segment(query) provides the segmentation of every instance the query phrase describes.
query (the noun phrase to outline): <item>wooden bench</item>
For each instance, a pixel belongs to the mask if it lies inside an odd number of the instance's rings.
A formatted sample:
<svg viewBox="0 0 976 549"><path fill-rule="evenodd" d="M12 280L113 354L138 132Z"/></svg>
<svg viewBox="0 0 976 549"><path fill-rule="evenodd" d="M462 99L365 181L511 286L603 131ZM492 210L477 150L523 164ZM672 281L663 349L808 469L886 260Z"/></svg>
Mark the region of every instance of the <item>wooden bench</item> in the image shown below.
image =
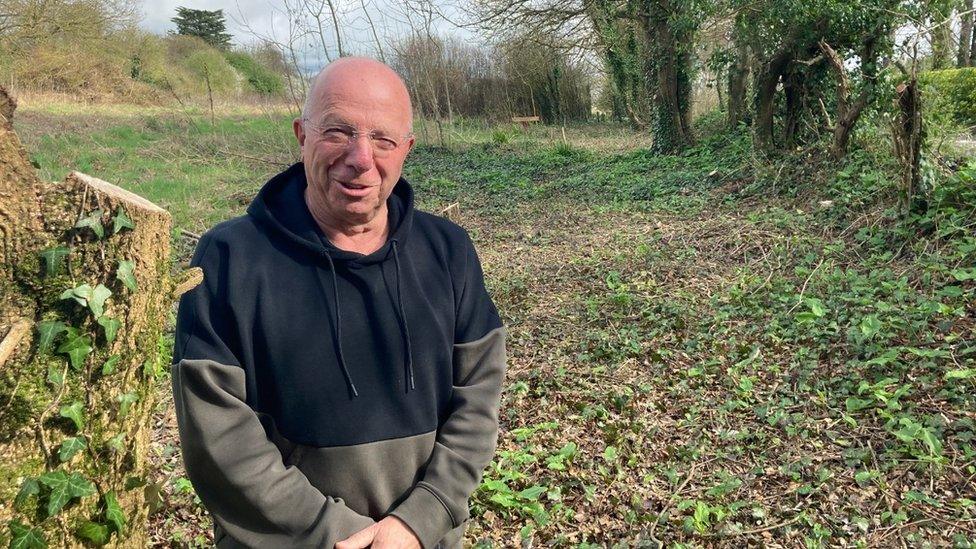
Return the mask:
<svg viewBox="0 0 976 549"><path fill-rule="evenodd" d="M540 122L540 116L517 116L512 118L512 122L521 124L523 131L527 129L530 123L536 123Z"/></svg>

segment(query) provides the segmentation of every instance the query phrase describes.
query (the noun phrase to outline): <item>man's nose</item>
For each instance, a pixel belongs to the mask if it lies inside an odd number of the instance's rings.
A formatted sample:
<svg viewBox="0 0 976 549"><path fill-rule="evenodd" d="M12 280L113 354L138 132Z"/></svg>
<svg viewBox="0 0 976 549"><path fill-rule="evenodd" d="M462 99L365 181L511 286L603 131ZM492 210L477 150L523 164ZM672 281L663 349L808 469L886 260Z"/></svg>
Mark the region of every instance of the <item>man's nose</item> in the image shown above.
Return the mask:
<svg viewBox="0 0 976 549"><path fill-rule="evenodd" d="M360 172L365 172L370 170L373 166L374 156L372 142L368 135L359 135L351 140L348 146L345 160L346 164Z"/></svg>

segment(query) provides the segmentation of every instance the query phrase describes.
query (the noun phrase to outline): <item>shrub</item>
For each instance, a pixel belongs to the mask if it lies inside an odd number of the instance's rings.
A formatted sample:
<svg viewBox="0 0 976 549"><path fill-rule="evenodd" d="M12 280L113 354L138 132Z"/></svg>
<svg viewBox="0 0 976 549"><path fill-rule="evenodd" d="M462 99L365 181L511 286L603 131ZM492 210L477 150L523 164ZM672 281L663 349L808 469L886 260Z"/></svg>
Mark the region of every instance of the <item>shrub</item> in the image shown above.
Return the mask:
<svg viewBox="0 0 976 549"><path fill-rule="evenodd" d="M284 86L283 80L280 75L275 74L258 62L248 54L240 52L228 52L224 54L227 62L245 78L246 78L251 88L256 92L267 95L276 95L282 93Z"/></svg>
<svg viewBox="0 0 976 549"><path fill-rule="evenodd" d="M923 94L923 101L928 100L923 105L928 111L943 112L951 116L954 121L969 126L976 126L976 68L970 68L953 69L923 72L919 76L919 81L922 86Z"/></svg>

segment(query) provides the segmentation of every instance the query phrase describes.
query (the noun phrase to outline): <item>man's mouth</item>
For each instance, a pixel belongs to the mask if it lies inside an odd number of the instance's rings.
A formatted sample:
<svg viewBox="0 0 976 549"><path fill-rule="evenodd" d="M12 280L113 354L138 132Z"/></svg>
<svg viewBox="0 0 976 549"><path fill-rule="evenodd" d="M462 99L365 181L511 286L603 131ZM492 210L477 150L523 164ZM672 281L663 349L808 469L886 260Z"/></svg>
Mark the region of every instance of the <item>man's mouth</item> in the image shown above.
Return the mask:
<svg viewBox="0 0 976 549"><path fill-rule="evenodd" d="M346 195L352 197L364 197L369 195L372 191L373 185L365 185L341 181L336 181L341 192Z"/></svg>
<svg viewBox="0 0 976 549"><path fill-rule="evenodd" d="M353 184L355 183L341 182L340 180L340 184L345 187L351 189L355 190L364 189L368 188L370 186L365 185Z"/></svg>

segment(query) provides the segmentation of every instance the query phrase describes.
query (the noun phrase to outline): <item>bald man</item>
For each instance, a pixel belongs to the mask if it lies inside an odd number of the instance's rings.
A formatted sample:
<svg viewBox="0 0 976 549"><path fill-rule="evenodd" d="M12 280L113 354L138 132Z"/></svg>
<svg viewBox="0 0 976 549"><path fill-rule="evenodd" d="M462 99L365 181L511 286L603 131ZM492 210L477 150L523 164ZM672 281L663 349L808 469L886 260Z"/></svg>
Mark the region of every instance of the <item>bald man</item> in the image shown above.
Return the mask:
<svg viewBox="0 0 976 549"><path fill-rule="evenodd" d="M485 287L479 260L467 232L449 221L414 209L413 188L401 176L404 160L414 144L410 99L404 83L389 67L369 59L345 58L329 65L316 77L301 117L293 122L302 160L266 183L243 216L219 224L202 237L191 264L204 268L205 282L182 298L178 317L172 377L183 455L189 479L213 517L217 547L412 548L461 547L469 500L496 448L499 399L505 366L505 331Z"/></svg>

